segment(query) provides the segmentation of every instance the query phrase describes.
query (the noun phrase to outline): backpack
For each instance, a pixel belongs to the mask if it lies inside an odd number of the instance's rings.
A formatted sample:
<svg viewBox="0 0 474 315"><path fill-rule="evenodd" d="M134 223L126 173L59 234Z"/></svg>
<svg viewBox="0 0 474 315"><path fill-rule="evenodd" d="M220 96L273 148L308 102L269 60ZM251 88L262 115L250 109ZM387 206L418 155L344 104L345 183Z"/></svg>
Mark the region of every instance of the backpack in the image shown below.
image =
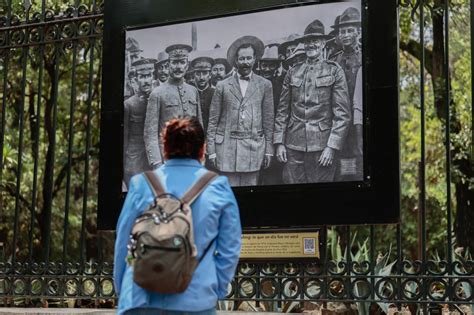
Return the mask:
<svg viewBox="0 0 474 315"><path fill-rule="evenodd" d="M210 182L219 175L209 171L196 181L187 191L181 199L166 192L157 175L151 171L143 173L154 195L154 201L134 222L128 246L130 260L132 261L134 282L146 290L165 294L180 293L186 290L192 278L193 273L200 261L196 260L197 252L194 240L192 216L190 206L205 189ZM201 259L205 256L211 245L213 240L202 254Z"/></svg>

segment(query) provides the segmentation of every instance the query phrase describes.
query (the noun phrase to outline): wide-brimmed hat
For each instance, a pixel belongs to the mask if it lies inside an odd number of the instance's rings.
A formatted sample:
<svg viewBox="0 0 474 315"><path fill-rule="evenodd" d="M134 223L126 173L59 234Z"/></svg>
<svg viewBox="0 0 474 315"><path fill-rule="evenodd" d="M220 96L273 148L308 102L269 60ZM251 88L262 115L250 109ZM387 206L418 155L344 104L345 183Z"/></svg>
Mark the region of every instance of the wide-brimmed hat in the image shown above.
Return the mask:
<svg viewBox="0 0 474 315"><path fill-rule="evenodd" d="M226 74L230 72L232 68L229 63L227 59L225 58L214 58L214 65L220 64L224 65Z"/></svg>
<svg viewBox="0 0 474 315"><path fill-rule="evenodd" d="M129 37L126 40L126 50L129 52L141 52L144 51L140 49L138 41L136 39Z"/></svg>
<svg viewBox="0 0 474 315"><path fill-rule="evenodd" d="M271 44L273 45L268 45L265 49L260 61L280 61L278 50L278 45L276 44Z"/></svg>
<svg viewBox="0 0 474 315"><path fill-rule="evenodd" d="M154 66L156 62L156 59L148 58L141 58L132 63L132 66L135 70L137 75L138 74L149 73L154 71Z"/></svg>
<svg viewBox="0 0 474 315"><path fill-rule="evenodd" d="M305 50L304 45L303 43L299 43L290 56L284 60L284 64L285 66L286 67L296 59L296 58L301 57L306 54Z"/></svg>
<svg viewBox="0 0 474 315"><path fill-rule="evenodd" d="M323 24L320 20L316 19L316 20L312 21L305 29L303 37L300 39L303 41L308 38L322 38L326 39L330 37L329 36L325 34L325 29Z"/></svg>
<svg viewBox="0 0 474 315"><path fill-rule="evenodd" d="M227 59L230 65L234 65L236 57L238 50L241 46L249 44L250 45L254 48L255 52L256 59L259 60L263 54L264 50L264 45L262 41L258 38L257 37L248 35L249 36L244 36L239 38L233 42L230 46L227 51Z"/></svg>
<svg viewBox="0 0 474 315"><path fill-rule="evenodd" d="M360 26L361 24L361 15L358 9L357 9L353 7L349 7L343 12L335 22L333 26L330 26L335 29L336 29L342 26L346 26L353 25Z"/></svg>
<svg viewBox="0 0 474 315"><path fill-rule="evenodd" d="M196 70L207 71L211 71L212 66L214 63L214 59L211 58L207 56L197 56L191 61L191 65L192 69L196 71Z"/></svg>
<svg viewBox="0 0 474 315"><path fill-rule="evenodd" d="M168 46L165 50L165 52L169 54L169 59L188 59L189 53L193 50L191 46L190 45L182 44L175 44Z"/></svg>
<svg viewBox="0 0 474 315"><path fill-rule="evenodd" d="M169 57L167 53L163 51L162 51L158 53L157 60L156 64L158 65L164 62L165 62L169 61Z"/></svg>
<svg viewBox="0 0 474 315"><path fill-rule="evenodd" d="M280 44L279 48L278 49L279 54L286 55L286 50L288 46L292 45L296 45L298 44L298 40L302 36L296 33L292 33L294 34L290 34L284 42Z"/></svg>

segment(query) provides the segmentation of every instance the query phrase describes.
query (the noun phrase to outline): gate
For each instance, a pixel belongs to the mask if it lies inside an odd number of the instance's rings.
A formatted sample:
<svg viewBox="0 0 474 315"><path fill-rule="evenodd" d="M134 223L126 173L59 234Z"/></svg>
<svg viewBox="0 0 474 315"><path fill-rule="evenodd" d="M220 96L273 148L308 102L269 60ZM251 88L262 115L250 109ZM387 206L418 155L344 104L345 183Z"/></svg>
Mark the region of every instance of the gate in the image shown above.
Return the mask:
<svg viewBox="0 0 474 315"><path fill-rule="evenodd" d="M474 246L474 175L472 74L474 70L471 54L474 30L473 4L465 0L400 0L400 50L402 197L402 223L398 225L322 227L327 230L327 246L323 261L311 263L240 264L226 301L218 303L221 309L284 311L321 310L365 314L388 313L403 309L436 313L450 308L467 313L474 302L474 264L472 257ZM111 237L97 232L96 224L101 78L103 4L92 0L74 1L2 0L0 11L0 94L1 98L0 155L0 306L16 305L112 307L115 301L112 279Z"/></svg>

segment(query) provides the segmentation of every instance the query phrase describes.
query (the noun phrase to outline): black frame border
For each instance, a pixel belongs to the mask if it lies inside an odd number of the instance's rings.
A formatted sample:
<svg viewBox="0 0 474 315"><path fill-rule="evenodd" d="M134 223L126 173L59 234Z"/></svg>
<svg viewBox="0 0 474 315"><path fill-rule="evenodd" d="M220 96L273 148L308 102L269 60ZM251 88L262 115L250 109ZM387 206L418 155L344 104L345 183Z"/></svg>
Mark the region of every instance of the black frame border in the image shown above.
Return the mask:
<svg viewBox="0 0 474 315"><path fill-rule="evenodd" d="M364 135L364 181L348 182L289 185L242 187L233 188L240 206L242 225L247 228L266 227L280 228L305 227L326 224L379 224L399 222L400 212L399 138L398 103L398 14L396 1L362 0L361 9L363 23ZM103 64L103 87L101 117L98 229L114 229L124 198L121 188L122 176L123 124L123 74L125 31L188 22L307 5L342 2L338 1L238 0L231 3L206 0L197 3L190 0L180 0L179 6L175 0L151 1L139 0L106 0L105 5Z"/></svg>

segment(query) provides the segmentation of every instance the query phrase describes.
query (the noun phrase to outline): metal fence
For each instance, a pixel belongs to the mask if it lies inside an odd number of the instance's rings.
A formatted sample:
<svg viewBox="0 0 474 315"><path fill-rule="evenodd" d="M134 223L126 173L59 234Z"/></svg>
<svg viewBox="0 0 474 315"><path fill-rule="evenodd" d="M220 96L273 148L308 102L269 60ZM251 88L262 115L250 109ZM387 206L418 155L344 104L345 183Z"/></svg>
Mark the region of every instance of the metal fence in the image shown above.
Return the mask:
<svg viewBox="0 0 474 315"><path fill-rule="evenodd" d="M470 56L474 23L471 4L465 0L400 1L400 17L402 185L402 224L389 226L322 227L327 231L327 246L323 261L311 263L240 264L227 300L218 304L223 309L294 311L324 309L336 312L387 313L407 307L412 311L435 312L447 307L466 313L473 304L474 264L468 249L474 250L473 130L472 117L473 109L471 76L474 71ZM20 1L2 0L0 4L0 93L1 97L0 152L0 306L62 305L112 307L115 302L111 271L113 262L110 250L114 238L96 231L101 62L101 41L103 21L102 4L95 1Z"/></svg>

